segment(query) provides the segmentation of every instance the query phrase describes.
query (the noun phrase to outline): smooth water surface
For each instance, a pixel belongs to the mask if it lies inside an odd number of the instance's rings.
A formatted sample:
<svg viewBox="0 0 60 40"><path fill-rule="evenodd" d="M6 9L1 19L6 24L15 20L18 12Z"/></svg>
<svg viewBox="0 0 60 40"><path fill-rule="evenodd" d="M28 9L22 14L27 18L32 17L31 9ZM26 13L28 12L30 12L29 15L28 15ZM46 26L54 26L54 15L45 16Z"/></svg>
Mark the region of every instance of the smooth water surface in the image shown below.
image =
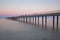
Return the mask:
<svg viewBox="0 0 60 40"><path fill-rule="evenodd" d="M60 40L60 31L55 31L51 29L47 30L48 29L42 28L40 25L39 27L35 25L21 22L17 21L10 20L6 19L0 19L0 40Z"/></svg>

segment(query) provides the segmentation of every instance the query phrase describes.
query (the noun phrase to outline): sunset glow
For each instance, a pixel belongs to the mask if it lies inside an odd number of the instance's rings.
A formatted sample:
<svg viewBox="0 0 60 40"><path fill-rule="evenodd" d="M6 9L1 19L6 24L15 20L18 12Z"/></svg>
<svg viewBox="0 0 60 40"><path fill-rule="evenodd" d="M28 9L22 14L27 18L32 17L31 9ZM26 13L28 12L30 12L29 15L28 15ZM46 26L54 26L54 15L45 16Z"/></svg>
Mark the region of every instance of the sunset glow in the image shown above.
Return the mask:
<svg viewBox="0 0 60 40"><path fill-rule="evenodd" d="M13 16L21 15L28 14L39 13L51 11L58 10L60 10L60 0L0 0L0 16L8 16L6 15Z"/></svg>

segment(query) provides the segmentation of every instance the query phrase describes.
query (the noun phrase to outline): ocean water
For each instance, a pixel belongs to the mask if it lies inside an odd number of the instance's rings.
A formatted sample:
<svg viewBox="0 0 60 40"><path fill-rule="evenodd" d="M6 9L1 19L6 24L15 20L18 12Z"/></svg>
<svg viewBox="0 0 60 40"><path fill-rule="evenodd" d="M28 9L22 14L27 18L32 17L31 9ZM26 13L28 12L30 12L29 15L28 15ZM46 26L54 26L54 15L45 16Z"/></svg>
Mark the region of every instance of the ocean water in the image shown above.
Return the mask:
<svg viewBox="0 0 60 40"><path fill-rule="evenodd" d="M5 19L0 19L0 40L60 40L60 30L58 31L50 29L49 30L44 28L42 28L42 26L38 26L33 24L25 23L18 21L11 20ZM48 23L47 27L50 27L48 28L52 27L52 21L51 23L52 20L50 16L48 19ZM39 25L40 24L41 25L42 22L40 21ZM42 20L41 19L40 17L39 20ZM33 23L32 20L31 22ZM59 23L60 25L60 20ZM37 21L36 20L36 22L37 22Z"/></svg>

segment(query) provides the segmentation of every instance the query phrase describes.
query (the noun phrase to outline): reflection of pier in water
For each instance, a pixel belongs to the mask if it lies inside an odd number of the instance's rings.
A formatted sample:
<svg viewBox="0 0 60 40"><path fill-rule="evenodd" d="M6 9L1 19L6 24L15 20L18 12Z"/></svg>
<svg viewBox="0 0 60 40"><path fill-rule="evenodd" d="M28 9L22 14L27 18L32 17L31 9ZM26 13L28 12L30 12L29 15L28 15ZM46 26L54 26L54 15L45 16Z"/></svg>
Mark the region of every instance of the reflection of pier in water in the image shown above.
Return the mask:
<svg viewBox="0 0 60 40"><path fill-rule="evenodd" d="M53 30L55 27L54 28L55 22L54 24L55 20L55 16L57 17L56 21L57 19L56 23L57 27L56 25L56 30L58 30L58 24L60 13L49 13L51 14L47 14L35 15L26 15L17 17L13 17L11 18L15 20L16 19L20 19L21 22L26 22L27 23L31 23L31 18L33 18L33 24L35 19L35 23L36 25L36 20L38 17L38 22L37 20L39 26L39 17L42 17L42 28L43 26L44 20L43 22L45 16L45 29L47 26L47 18L48 16L52 16L53 18ZM29 22L28 22L28 18L29 18Z"/></svg>

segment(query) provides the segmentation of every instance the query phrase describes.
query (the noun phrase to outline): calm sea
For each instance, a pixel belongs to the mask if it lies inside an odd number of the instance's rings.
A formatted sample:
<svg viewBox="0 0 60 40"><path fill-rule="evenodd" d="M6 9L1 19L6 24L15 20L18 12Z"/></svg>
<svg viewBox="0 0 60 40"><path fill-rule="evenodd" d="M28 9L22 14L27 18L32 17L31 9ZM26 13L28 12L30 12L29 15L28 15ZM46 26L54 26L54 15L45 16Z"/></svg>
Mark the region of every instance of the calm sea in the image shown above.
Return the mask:
<svg viewBox="0 0 60 40"><path fill-rule="evenodd" d="M48 22L48 25L47 26L48 28L46 29L45 28L42 28L42 26L38 26L33 24L29 24L29 23L23 23L23 22L19 22L19 21L8 20L8 19L0 19L0 40L60 40L60 30L59 31L56 31L56 30L52 30L52 17L48 17L47 22ZM39 18L40 21L39 22L40 22L39 24L41 25L42 22L41 22L41 18ZM55 27L56 27L56 19L55 19ZM60 25L60 20L59 20L59 25ZM60 26L59 29L60 29ZM60 18L59 19L60 19ZM32 21L31 21L32 22Z"/></svg>

